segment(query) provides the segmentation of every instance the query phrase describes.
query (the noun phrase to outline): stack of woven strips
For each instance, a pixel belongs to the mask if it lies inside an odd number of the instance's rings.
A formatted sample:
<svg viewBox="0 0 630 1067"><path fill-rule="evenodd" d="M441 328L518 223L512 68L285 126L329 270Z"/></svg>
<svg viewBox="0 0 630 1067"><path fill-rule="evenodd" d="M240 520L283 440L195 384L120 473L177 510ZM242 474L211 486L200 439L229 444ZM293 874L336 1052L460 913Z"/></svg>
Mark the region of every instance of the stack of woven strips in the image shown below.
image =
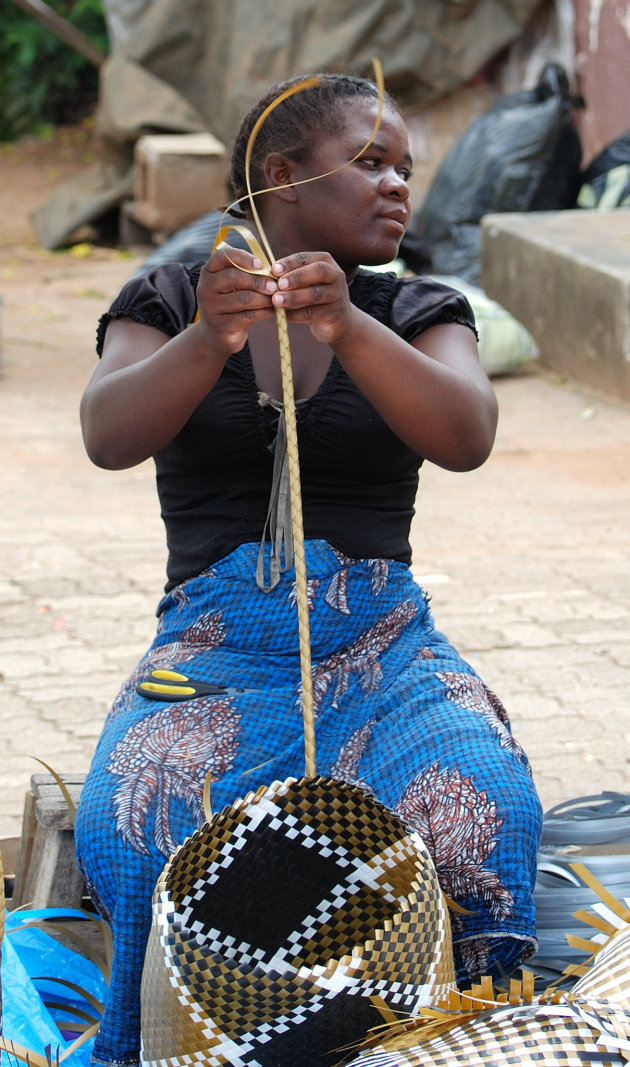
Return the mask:
<svg viewBox="0 0 630 1067"><path fill-rule="evenodd" d="M380 1019L378 1010L407 1016L424 1003L436 1003L454 982L449 918L432 861L420 838L374 798L343 783L318 777L273 784L234 803L193 835L171 858L157 885L143 979L143 1064L147 1067L201 1063L209 1067L252 1065L259 1067L322 1067L340 1062L341 1048L361 1040Z"/></svg>
<svg viewBox="0 0 630 1067"><path fill-rule="evenodd" d="M573 798L557 805L545 812L535 891L538 952L527 964L537 975L539 989L560 981L564 988L572 988L571 973L589 950L583 939L585 916L594 911L610 916L611 910L602 899L601 886L605 886L611 900L630 902L630 794L605 791L600 794ZM583 871L588 871L588 878L580 876Z"/></svg>

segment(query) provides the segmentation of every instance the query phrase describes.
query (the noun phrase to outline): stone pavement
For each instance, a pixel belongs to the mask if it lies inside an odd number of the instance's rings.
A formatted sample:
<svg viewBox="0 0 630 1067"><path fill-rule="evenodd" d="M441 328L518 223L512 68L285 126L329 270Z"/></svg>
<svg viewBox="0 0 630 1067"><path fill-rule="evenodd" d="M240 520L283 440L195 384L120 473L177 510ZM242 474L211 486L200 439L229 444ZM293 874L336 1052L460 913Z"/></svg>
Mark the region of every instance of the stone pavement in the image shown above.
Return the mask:
<svg viewBox="0 0 630 1067"><path fill-rule="evenodd" d="M424 471L413 532L414 571L431 595L436 622L500 696L511 714L515 733L527 748L545 808L573 796L610 789L630 790L630 409L534 369L495 381L502 411L494 456L479 471L458 475L431 468ZM0 839L19 836L24 794L39 757L59 771L85 771L106 711L120 683L153 637L153 613L163 586L164 545L150 463L128 472L104 472L92 466L83 453L77 414L79 399L94 363L93 338L96 319L135 265L111 251L97 251L85 259L24 249L4 253L1 265L3 373L0 379L0 446L1 450L0 569Z"/></svg>

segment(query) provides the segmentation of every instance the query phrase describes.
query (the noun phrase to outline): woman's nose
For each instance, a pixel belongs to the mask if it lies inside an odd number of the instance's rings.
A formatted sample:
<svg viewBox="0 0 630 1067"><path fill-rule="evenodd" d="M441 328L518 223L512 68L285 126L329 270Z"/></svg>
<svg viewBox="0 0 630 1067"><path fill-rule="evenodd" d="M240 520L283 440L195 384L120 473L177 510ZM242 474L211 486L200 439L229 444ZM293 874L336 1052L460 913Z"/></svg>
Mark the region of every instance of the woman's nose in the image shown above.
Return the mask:
<svg viewBox="0 0 630 1067"><path fill-rule="evenodd" d="M384 174L381 187L384 194L388 196L392 196L402 201L406 201L409 196L409 187L407 182L404 177L395 170L391 169Z"/></svg>

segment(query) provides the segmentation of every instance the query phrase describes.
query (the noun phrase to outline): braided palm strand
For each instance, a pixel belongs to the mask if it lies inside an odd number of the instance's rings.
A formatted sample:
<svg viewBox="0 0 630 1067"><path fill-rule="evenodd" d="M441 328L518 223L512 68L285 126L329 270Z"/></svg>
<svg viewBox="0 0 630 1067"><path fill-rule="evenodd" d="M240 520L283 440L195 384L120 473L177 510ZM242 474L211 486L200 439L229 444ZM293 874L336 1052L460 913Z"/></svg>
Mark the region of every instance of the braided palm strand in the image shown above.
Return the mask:
<svg viewBox="0 0 630 1067"><path fill-rule="evenodd" d="M296 595L301 669L305 756L305 775L314 778L316 771L313 687L310 648L310 631L307 576L306 571L300 472L294 392L290 344L286 312L281 308L277 308L275 313L278 333L289 468L290 499L296 583Z"/></svg>
<svg viewBox="0 0 630 1067"><path fill-rule="evenodd" d="M303 517L296 414L290 343L286 311L276 307L275 314L278 335L289 476L289 488L296 583L296 599L300 654L302 703L305 749L305 773L307 777L314 777L316 772L313 687L310 648L310 631L303 523ZM247 227L238 225L221 228L216 237L213 250L224 244L230 229L238 232L245 240L251 252L262 261L263 269L256 271L238 267L248 273L260 274L273 278L271 263L261 245Z"/></svg>

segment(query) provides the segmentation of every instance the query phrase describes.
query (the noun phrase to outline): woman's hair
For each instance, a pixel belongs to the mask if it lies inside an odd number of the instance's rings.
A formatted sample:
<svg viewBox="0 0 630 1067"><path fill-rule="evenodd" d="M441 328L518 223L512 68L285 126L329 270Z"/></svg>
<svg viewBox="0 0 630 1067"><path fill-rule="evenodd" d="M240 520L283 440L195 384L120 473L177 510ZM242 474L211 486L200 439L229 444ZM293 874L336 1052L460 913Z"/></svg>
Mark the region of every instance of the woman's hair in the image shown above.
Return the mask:
<svg viewBox="0 0 630 1067"><path fill-rule="evenodd" d="M263 168L266 157L271 152L279 152L298 162L306 161L319 133L334 134L340 132L345 125L345 106L349 100L378 100L377 84L368 79L343 74L323 73L315 76L320 80L317 86L294 93L277 106L266 119L257 134L250 161L250 182L253 191L264 188ZM254 125L266 108L281 94L304 79L302 75L272 86L265 95L244 117L234 143L229 178L230 187L235 201L247 196L245 161L247 144ZM398 110L391 94L385 93L385 102L391 109Z"/></svg>

